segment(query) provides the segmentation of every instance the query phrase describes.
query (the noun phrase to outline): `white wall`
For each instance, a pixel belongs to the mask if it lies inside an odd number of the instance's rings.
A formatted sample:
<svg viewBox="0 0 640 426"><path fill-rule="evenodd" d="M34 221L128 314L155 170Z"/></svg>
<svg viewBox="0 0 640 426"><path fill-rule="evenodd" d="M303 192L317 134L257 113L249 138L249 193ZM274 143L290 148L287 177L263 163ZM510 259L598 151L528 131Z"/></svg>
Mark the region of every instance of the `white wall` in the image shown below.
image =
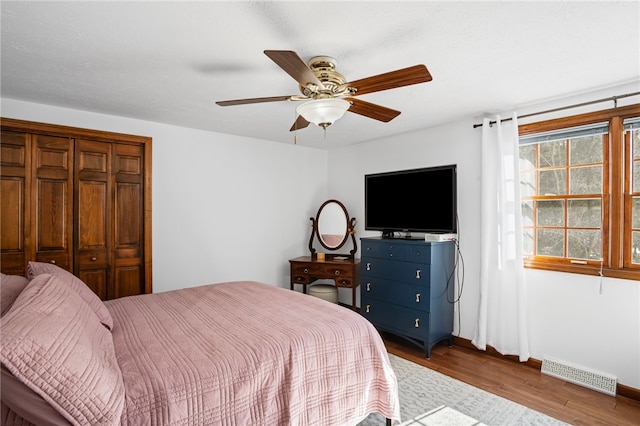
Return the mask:
<svg viewBox="0 0 640 426"><path fill-rule="evenodd" d="M238 137L143 121L3 99L1 115L5 117L152 137L152 211L153 291L157 292L209 283L237 280L256 280L282 287L289 286L289 259L308 253L309 219L326 198L327 152L301 146Z"/></svg>

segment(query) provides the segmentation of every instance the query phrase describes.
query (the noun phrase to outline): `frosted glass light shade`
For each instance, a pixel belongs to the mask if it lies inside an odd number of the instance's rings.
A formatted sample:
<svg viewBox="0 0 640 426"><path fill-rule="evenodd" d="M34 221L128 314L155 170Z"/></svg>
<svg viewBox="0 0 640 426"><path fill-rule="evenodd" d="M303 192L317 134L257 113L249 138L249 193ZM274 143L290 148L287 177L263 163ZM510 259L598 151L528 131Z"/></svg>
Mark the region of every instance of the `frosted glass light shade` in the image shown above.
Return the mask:
<svg viewBox="0 0 640 426"><path fill-rule="evenodd" d="M343 116L346 111L350 106L349 102L342 99L322 99L312 100L298 106L296 109L297 114L303 117L309 122L321 127L325 128Z"/></svg>

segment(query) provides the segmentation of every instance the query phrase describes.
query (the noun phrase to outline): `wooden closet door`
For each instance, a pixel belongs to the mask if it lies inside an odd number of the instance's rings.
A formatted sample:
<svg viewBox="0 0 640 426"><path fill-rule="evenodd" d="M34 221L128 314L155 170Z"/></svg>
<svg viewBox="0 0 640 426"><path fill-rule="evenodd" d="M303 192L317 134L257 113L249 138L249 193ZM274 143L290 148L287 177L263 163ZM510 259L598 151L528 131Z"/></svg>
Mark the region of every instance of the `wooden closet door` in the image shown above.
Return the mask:
<svg viewBox="0 0 640 426"><path fill-rule="evenodd" d="M14 275L26 275L27 258L29 260L28 245L26 239L30 234L30 208L31 198L30 194L31 180L30 170L31 156L31 137L25 133L20 132L2 131L0 149L0 195L2 199L0 206L0 262L3 273Z"/></svg>
<svg viewBox="0 0 640 426"><path fill-rule="evenodd" d="M75 180L76 196L76 206L75 210L76 218L74 273L83 281L103 300L110 298L109 292L111 253L111 207L112 203L111 188L111 144L102 142L79 139L76 143L76 176Z"/></svg>
<svg viewBox="0 0 640 426"><path fill-rule="evenodd" d="M113 167L112 171L114 192L113 209L113 243L114 267L113 292L110 297L115 298L145 293L144 240L144 151L142 145L134 145L113 143Z"/></svg>
<svg viewBox="0 0 640 426"><path fill-rule="evenodd" d="M32 161L33 180L35 185L32 213L32 224L35 224L35 261L51 263L72 272L73 238L73 139L66 137L39 135L32 135L34 147Z"/></svg>

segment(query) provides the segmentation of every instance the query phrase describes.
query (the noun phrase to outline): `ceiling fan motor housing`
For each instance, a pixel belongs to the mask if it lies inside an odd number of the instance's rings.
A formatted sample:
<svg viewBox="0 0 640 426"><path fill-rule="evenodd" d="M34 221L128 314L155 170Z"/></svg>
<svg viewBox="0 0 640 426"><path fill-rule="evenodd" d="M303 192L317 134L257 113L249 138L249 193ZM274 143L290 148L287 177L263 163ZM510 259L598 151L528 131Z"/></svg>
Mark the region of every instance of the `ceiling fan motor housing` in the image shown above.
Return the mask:
<svg viewBox="0 0 640 426"><path fill-rule="evenodd" d="M313 99L332 98L343 94L348 91L348 87L343 86L347 80L342 74L336 71L337 62L334 58L327 56L317 56L310 59L308 63L309 67L315 75L323 84L325 88L321 89L314 84L308 84L305 86L300 86L301 93L309 98Z"/></svg>

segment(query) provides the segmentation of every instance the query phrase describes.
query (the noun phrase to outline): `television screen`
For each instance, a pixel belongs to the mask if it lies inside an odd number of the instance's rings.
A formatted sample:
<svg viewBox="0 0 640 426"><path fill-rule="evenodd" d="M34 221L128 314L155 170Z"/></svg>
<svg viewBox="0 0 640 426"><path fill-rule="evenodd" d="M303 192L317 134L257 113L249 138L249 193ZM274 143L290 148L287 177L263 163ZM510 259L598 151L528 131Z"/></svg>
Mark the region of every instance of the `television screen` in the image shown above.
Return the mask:
<svg viewBox="0 0 640 426"><path fill-rule="evenodd" d="M381 230L384 236L392 236L394 232L457 233L457 209L456 164L434 167L365 175L365 230Z"/></svg>

